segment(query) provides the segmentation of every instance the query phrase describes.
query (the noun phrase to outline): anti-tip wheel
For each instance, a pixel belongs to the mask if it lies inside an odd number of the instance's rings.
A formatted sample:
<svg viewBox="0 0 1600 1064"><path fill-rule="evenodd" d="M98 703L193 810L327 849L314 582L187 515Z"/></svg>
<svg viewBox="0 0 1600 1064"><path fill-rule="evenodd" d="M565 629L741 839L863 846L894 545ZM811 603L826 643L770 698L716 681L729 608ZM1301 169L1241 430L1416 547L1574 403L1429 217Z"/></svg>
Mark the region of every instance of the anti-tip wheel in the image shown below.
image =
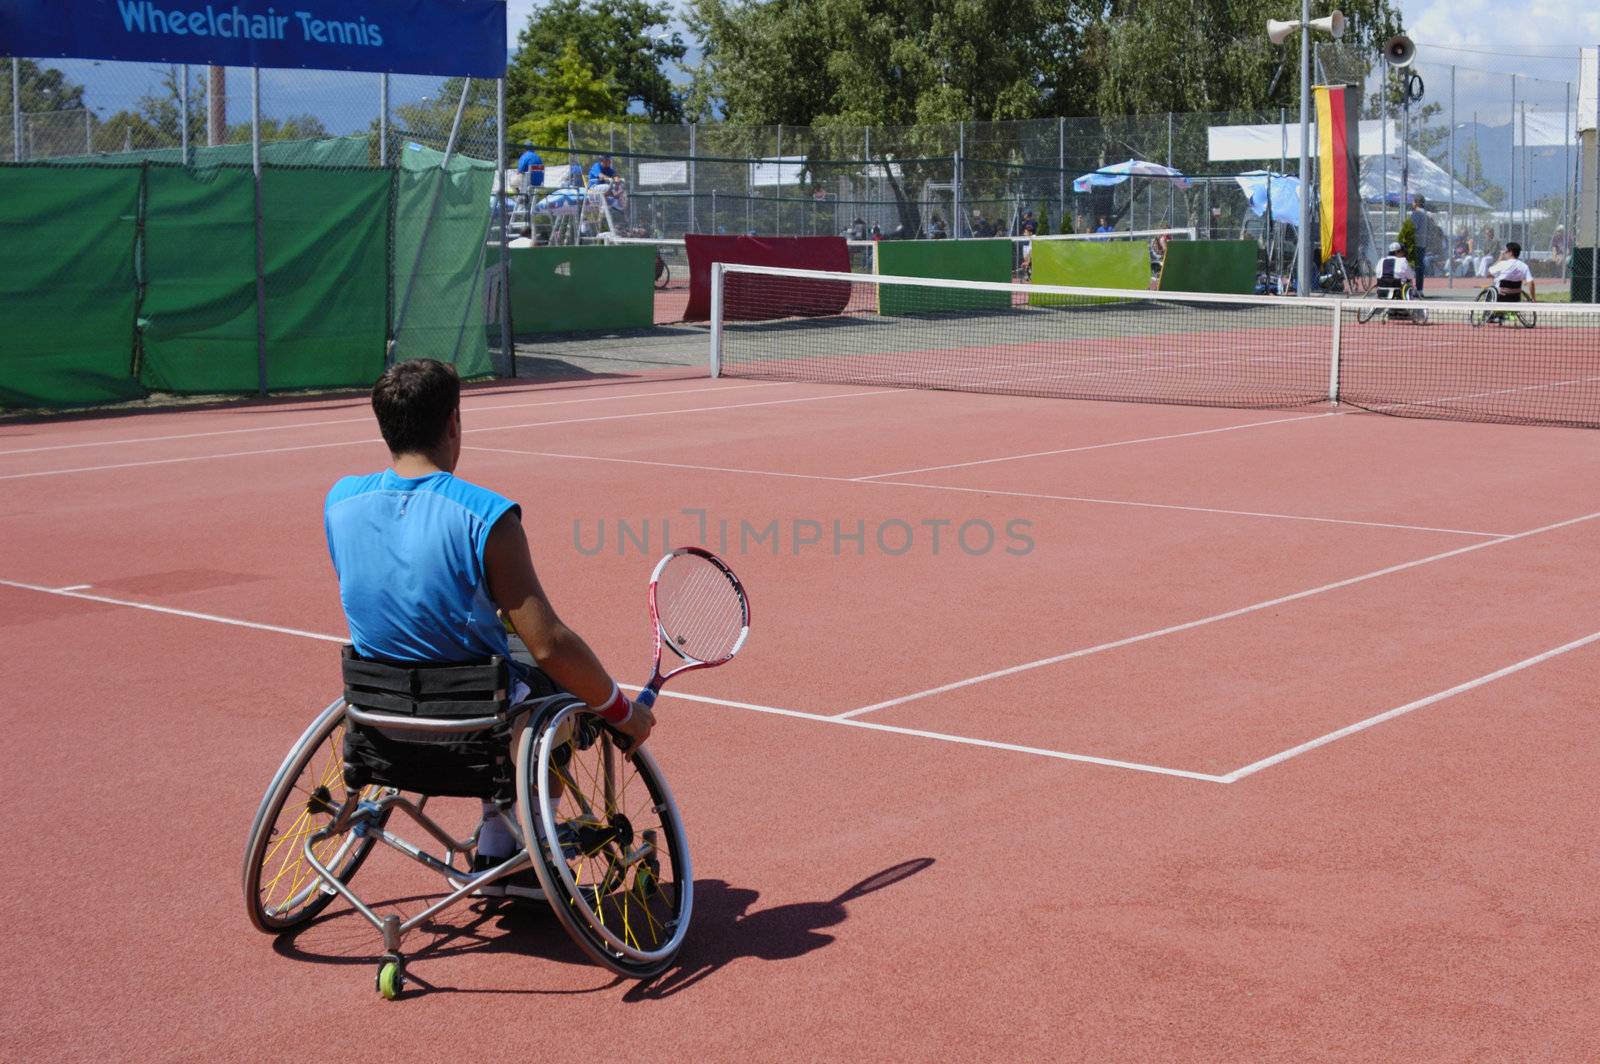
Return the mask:
<svg viewBox="0 0 1600 1064"><path fill-rule="evenodd" d="M400 994L404 987L404 968L403 963L395 960L386 960L379 967L376 979L376 987L381 996L387 1000L395 1000Z"/></svg>

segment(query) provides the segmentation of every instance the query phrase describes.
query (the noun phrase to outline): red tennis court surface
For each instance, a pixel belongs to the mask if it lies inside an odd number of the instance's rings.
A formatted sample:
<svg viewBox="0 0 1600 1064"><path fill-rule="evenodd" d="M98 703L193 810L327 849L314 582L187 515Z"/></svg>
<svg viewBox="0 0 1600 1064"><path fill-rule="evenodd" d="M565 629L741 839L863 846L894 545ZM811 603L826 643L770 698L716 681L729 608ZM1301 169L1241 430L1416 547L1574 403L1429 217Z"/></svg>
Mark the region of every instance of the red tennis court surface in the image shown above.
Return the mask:
<svg viewBox="0 0 1600 1064"><path fill-rule="evenodd" d="M386 460L362 398L0 425L0 641L6 666L5 1024L0 1059L256 1059L305 1053L365 1060L640 1055L666 1060L1595 1060L1600 877L1594 818L1600 642L1600 513L1594 432L1402 420L1332 408L1249 412L744 381L641 380L471 390L462 474L519 499L551 598L615 671L637 682L647 670L644 581L664 542L705 542L726 554L751 589L756 624L747 652L726 669L692 675L662 701L655 747L688 821L697 878L694 924L678 964L654 984L621 983L582 959L547 913L475 903L406 941L413 975L433 988L387 1004L372 991L377 935L340 903L302 933L275 942L249 928L237 880L245 833L269 777L308 719L337 693L342 619L323 541L320 500L332 480ZM426 885L392 854L370 861L357 886L415 912Z"/></svg>

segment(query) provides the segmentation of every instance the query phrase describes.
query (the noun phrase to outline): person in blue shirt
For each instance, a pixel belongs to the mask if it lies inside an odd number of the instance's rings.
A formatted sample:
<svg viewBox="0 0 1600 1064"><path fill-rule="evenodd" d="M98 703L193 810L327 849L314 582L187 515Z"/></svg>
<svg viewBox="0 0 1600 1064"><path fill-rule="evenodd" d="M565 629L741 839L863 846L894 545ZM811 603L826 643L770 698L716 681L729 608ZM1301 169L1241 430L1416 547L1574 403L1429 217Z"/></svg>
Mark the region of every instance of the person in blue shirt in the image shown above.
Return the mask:
<svg viewBox="0 0 1600 1064"><path fill-rule="evenodd" d="M534 149L531 142L524 142L525 150L520 157L517 166L518 173L524 176L525 188L542 187L544 183L545 171L544 165L541 157Z"/></svg>
<svg viewBox="0 0 1600 1064"><path fill-rule="evenodd" d="M607 154L601 156L591 166L588 173L588 181L591 186L602 181L610 182L616 175L611 156Z"/></svg>
<svg viewBox="0 0 1600 1064"><path fill-rule="evenodd" d="M398 663L474 662L498 655L511 661L515 702L565 689L639 744L648 739L655 721L649 709L626 698L585 641L559 618L543 590L533 564L519 506L506 497L453 475L463 451L459 380L453 367L428 358L400 362L383 372L372 390L372 406L392 459L388 468L376 473L344 477L328 492L324 512L326 537L353 646L362 657ZM474 867L478 871L503 862L519 847L494 802L485 802ZM531 869L480 888L485 895L540 898ZM501 615L526 645L532 661L514 659Z"/></svg>

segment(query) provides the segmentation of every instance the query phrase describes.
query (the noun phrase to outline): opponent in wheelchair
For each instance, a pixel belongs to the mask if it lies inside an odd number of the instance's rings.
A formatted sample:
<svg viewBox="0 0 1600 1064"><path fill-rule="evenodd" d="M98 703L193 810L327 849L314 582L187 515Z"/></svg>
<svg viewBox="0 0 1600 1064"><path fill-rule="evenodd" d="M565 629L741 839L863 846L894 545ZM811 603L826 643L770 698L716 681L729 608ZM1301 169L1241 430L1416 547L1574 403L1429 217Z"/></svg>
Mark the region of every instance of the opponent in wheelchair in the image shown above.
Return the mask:
<svg viewBox="0 0 1600 1064"><path fill-rule="evenodd" d="M1513 303L1534 302L1536 298L1536 286L1530 269L1520 258L1521 246L1515 242L1508 242L1497 261L1488 267L1491 282L1480 291L1477 300L1483 303ZM1530 310L1496 310L1474 311L1470 317L1471 324L1475 325L1515 323L1527 328L1536 326L1536 313Z"/></svg>
<svg viewBox="0 0 1600 1064"><path fill-rule="evenodd" d="M625 698L584 641L555 615L535 574L515 504L452 475L460 456L459 384L451 367L427 359L392 366L373 389L373 406L394 462L383 473L342 479L329 494L324 521L352 640L342 659L344 692L308 726L271 782L251 829L244 862L244 891L251 921L264 932L281 933L306 925L339 895L382 934L378 987L385 997L398 996L405 979L404 936L449 906L471 896L545 901L588 955L622 974L644 978L665 969L681 944L692 911L692 874L676 804L644 744L654 724L650 709ZM379 912L351 888L351 881L379 841L440 875L444 894L408 918ZM463 838L432 816L428 802L442 797L478 800L479 823ZM397 833L398 814L422 829L428 850Z"/></svg>
<svg viewBox="0 0 1600 1064"><path fill-rule="evenodd" d="M1381 314L1385 321L1409 321L1416 324L1426 324L1428 320L1427 310L1413 304L1422 298L1415 286L1416 274L1403 252L1402 244L1390 243L1388 255L1380 261L1370 297L1374 302L1361 305L1357 313L1359 322L1366 323Z"/></svg>

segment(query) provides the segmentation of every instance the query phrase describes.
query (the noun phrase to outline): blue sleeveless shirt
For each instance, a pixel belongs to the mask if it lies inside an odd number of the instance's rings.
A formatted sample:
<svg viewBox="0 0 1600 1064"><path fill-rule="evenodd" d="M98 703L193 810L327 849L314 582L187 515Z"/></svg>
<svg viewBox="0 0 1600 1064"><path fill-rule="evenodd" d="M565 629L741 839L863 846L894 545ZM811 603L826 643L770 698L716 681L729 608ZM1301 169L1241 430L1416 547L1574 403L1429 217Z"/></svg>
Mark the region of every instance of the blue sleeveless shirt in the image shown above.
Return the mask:
<svg viewBox="0 0 1600 1064"><path fill-rule="evenodd" d="M409 479L387 470L380 473L341 478L328 493L324 515L326 536L353 645L362 656L405 662L459 662L508 654L507 637L488 592L483 557L489 532L502 515L520 508L506 498L444 472Z"/></svg>

